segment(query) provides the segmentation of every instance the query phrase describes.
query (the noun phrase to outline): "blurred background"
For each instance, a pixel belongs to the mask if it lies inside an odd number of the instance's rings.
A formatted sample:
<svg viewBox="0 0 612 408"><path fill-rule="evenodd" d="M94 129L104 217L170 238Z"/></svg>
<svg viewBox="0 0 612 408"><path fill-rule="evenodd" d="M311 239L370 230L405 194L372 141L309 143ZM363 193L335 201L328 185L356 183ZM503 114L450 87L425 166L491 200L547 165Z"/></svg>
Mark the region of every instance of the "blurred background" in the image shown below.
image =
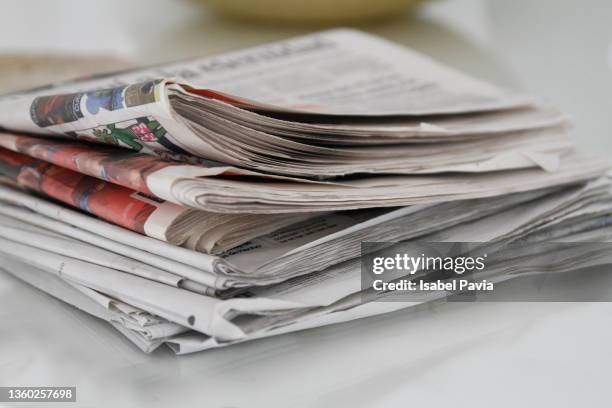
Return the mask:
<svg viewBox="0 0 612 408"><path fill-rule="evenodd" d="M4 92L25 86L19 80L36 81L37 70L44 71L40 81L45 82L49 70L59 79L95 70L102 71L134 65L146 65L218 53L340 25L357 27L406 45L471 74L502 85L526 89L554 104L573 117L577 127L577 142L588 150L612 152L612 27L612 2L605 0L578 1L574 0L387 0L375 1L353 0L129 0L92 1L88 0L0 0L3 22L0 28L0 87Z"/></svg>

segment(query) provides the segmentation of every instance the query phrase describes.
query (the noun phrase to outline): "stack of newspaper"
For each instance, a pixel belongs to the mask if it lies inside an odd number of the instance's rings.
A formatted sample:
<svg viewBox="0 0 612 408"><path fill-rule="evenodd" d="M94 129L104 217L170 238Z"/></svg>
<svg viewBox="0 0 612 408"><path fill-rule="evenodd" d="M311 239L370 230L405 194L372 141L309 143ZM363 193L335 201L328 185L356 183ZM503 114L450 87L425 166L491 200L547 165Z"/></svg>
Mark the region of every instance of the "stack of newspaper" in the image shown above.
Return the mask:
<svg viewBox="0 0 612 408"><path fill-rule="evenodd" d="M382 295L361 288L361 242L449 241L533 242L553 238L578 241L607 240L612 233L612 197L605 161L576 152L568 134L570 128L566 116L533 98L487 84L443 66L415 52L356 30L333 30L214 57L69 81L0 98L0 249L2 268L44 291L109 322L147 353L165 343L178 353L187 353L262 337L393 311L419 302L381 302ZM501 281L532 272L499 267L485 271L491 279ZM568 254L547 270L564 271L577 255ZM445 293L434 293L424 302L443 297Z"/></svg>

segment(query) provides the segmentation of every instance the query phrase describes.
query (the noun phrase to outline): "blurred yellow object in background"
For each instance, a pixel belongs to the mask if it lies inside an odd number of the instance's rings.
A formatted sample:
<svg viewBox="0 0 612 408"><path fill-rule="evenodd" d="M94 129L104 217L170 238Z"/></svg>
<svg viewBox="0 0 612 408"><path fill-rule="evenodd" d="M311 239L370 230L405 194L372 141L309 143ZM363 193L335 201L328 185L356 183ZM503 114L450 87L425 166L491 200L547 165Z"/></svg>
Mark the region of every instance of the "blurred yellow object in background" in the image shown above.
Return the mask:
<svg viewBox="0 0 612 408"><path fill-rule="evenodd" d="M232 16L236 17L269 22L300 23L311 23L320 24L353 22L392 16L396 14L405 13L415 8L422 0L199 0L215 9Z"/></svg>

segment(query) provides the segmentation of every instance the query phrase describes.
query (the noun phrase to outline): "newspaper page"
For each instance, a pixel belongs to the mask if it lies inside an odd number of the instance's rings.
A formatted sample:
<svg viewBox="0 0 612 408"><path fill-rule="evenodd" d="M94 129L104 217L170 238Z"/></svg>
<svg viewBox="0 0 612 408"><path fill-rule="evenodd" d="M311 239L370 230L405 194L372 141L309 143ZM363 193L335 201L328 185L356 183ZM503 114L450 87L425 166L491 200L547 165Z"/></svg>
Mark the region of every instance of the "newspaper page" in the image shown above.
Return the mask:
<svg viewBox="0 0 612 408"><path fill-rule="evenodd" d="M28 156L0 148L0 173L9 178L22 188L38 192L90 213L115 224L139 233L166 240L167 231L172 223L178 218L186 215L189 210L178 205L153 198L118 185L87 176ZM157 221L157 226L150 225Z"/></svg>
<svg viewBox="0 0 612 408"><path fill-rule="evenodd" d="M397 206L493 196L506 193L525 191L584 180L604 173L610 165L606 161L577 153L571 153L552 160L541 155L523 155L523 159L537 163L544 167L557 167L555 172L547 172L536 169L527 169L510 172L494 172L475 175L455 174L412 176L391 175L324 182L268 175L227 166L209 167L160 160L148 155L128 152L121 154L114 149L92 148L81 143L52 141L21 135L4 133L0 139L0 146L85 174L105 180L183 206L210 212L266 214L287 214L321 212L336 210Z"/></svg>
<svg viewBox="0 0 612 408"><path fill-rule="evenodd" d="M213 257L158 243L150 246L150 239L127 231L116 233L112 225L100 226L101 221L91 219L68 209L60 209L55 205L10 189L0 187L0 200L8 203L0 205L0 213L54 231L70 231L71 226L78 227L76 238L142 261L218 290L249 285L265 285L287 279L293 276L313 272L358 255L361 241L377 241L404 240L428 233L489 214L509 206L528 201L547 194L547 190L524 193L488 199L454 202L431 206L413 206L390 210L376 209L323 215L312 219L300 222L263 236ZM153 257L149 262L146 254L141 253L138 249L148 251L159 250L160 257ZM188 265L199 268L203 267L203 261L208 262L201 272L195 272ZM17 206L29 208L33 213ZM436 222L426 221L435 217Z"/></svg>
<svg viewBox="0 0 612 408"><path fill-rule="evenodd" d="M116 156L110 152L99 152L52 141L46 141L26 136L7 135L0 139L0 145L5 144L13 148L9 150L0 147L0 173L18 185L56 199L113 223L145 235L202 252L218 253L270 232L315 215L306 214L250 216L246 215L226 215L191 209L164 200L150 194L143 180L148 170L164 166L147 155L143 161L126 160L124 165L120 155ZM138 187L136 191L130 187Z"/></svg>
<svg viewBox="0 0 612 408"><path fill-rule="evenodd" d="M185 292L172 292L178 289L152 282L137 284L141 277L61 254L49 247L38 249L11 239L3 239L1 248L5 255L15 257L38 268L58 275L70 282L94 290L103 296L94 296L105 305L113 304L124 314L123 327L138 331L149 322L161 323L158 331L142 331L146 338L162 337L175 331L177 335L170 335L165 341L174 345L180 353L220 346L295 330L301 327L313 327L414 305L421 302L401 302L387 308L375 302L370 307L363 304L378 299L370 296L363 297L359 284L360 264L354 260L333 267L317 275L303 277L277 285L252 290L247 296L222 300ZM491 215L471 224L465 223L445 231L444 239L455 241L456 238L476 240L481 230L499 225L496 236L488 237L494 240L510 238L514 240L534 234L535 228L558 225L561 218L579 220L584 213L595 219L612 214L608 180L600 180L589 184L542 196L519 206L521 217L517 217L515 208ZM513 270L514 265L510 260L487 272L487 278L499 282L533 272L532 268ZM555 272L569 271L576 254L565 251L552 267ZM593 257L593 265L610 263L609 256L603 253ZM198 332L182 331L176 326L168 325L158 317ZM435 292L423 302L445 297L445 292ZM534 262L540 262L537 254L532 254ZM152 301L162 296L162 300Z"/></svg>
<svg viewBox="0 0 612 408"><path fill-rule="evenodd" d="M215 139L214 131L203 129L199 132L178 114L169 95L179 102L182 96L214 100L231 106L262 111L285 111L331 115L375 116L465 113L519 107L528 104L529 100L453 71L409 50L367 34L351 30L332 30L281 42L214 57L134 71L108 77L57 86L27 93L9 95L0 99L0 127L24 132L59 136L117 145L140 152L184 159L191 155L224 162L238 162Z"/></svg>

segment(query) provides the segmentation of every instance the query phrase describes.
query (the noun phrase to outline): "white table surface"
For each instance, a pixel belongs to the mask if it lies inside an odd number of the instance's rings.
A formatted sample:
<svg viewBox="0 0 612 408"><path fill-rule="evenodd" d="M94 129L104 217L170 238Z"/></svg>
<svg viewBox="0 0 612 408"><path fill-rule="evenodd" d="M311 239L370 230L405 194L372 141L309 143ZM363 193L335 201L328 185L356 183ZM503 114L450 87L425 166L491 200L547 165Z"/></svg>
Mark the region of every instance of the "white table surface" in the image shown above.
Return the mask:
<svg viewBox="0 0 612 408"><path fill-rule="evenodd" d="M69 406L197 406L201 407L304 406L484 406L608 407L612 405L609 383L612 360L612 303L454 303L297 333L178 358L164 348L151 355L144 355L110 327L0 272L0 385L77 385L79 402ZM401 17L391 22L366 24L360 27L427 53L444 62L500 84L518 86L544 97L576 118L575 141L585 149L605 155L612 153L612 3L608 0L490 0L438 1L431 4L416 18ZM0 52L114 53L147 64L228 50L315 30L307 27L265 26L225 20L208 13L191 1L152 0L124 1L65 1L1 0ZM594 280L592 286L608 284Z"/></svg>

